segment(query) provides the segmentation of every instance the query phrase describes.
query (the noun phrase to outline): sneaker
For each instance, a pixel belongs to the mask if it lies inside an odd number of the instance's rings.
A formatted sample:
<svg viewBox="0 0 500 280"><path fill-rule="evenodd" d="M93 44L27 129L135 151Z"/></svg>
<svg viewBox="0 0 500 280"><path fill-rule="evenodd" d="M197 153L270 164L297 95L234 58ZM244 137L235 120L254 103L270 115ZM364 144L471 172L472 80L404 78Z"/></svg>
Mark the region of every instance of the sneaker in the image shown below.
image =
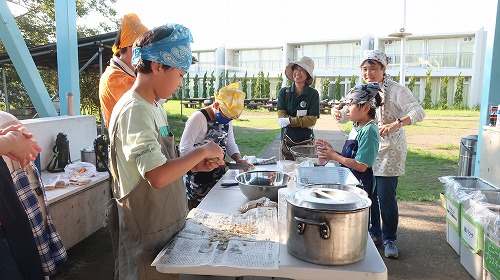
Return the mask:
<svg viewBox="0 0 500 280"><path fill-rule="evenodd" d="M390 258L394 258L394 259L398 257L398 248L395 243L395 241L389 240L388 240L383 243L385 257Z"/></svg>
<svg viewBox="0 0 500 280"><path fill-rule="evenodd" d="M372 240L375 245L382 245L383 243L383 239L381 235L374 235L371 233L370 232L370 236Z"/></svg>

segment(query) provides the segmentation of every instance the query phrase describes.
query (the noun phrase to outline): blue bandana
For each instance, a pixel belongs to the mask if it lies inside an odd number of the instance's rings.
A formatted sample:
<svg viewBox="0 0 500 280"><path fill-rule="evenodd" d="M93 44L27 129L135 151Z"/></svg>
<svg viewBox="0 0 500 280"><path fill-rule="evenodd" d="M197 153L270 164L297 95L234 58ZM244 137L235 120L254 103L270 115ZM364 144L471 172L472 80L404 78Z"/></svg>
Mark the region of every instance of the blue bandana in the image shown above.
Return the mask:
<svg viewBox="0 0 500 280"><path fill-rule="evenodd" d="M188 71L192 61L192 54L190 44L193 40L191 33L189 29L179 24L166 24L164 27L173 29L172 33L167 37L163 39L141 47L134 47L132 51L133 56L132 61L133 66L137 65L140 58L176 68L186 71Z"/></svg>

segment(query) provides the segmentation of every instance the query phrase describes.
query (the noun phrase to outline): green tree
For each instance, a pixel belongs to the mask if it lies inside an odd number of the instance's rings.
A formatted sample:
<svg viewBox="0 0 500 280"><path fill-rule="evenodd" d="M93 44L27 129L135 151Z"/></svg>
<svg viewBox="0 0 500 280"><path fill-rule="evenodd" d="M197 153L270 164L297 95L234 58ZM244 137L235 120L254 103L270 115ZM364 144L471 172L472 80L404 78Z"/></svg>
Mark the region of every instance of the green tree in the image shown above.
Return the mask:
<svg viewBox="0 0 500 280"><path fill-rule="evenodd" d="M228 85L229 83L229 73L228 69L226 69L225 74L225 85Z"/></svg>
<svg viewBox="0 0 500 280"><path fill-rule="evenodd" d="M279 73L277 77L277 82L275 94L275 98L277 98L282 87L283 81L283 77L282 73Z"/></svg>
<svg viewBox="0 0 500 280"><path fill-rule="evenodd" d="M336 78L335 83L335 96L334 94L335 100L340 100L342 99L341 90L341 79L340 75Z"/></svg>
<svg viewBox="0 0 500 280"><path fill-rule="evenodd" d="M400 71L398 71L398 75L394 78L394 81L398 83L400 82L400 76L401 78L400 73L401 75Z"/></svg>
<svg viewBox="0 0 500 280"><path fill-rule="evenodd" d="M248 92L247 93L248 89L248 75L247 71L246 71L244 76L242 80L242 91L245 92L246 96L244 97L247 98Z"/></svg>
<svg viewBox="0 0 500 280"><path fill-rule="evenodd" d="M431 88L432 84L432 79L430 75L432 70L430 68L426 73L426 79L425 94L422 106L425 109L431 109L432 107L432 100L431 96L432 90Z"/></svg>
<svg viewBox="0 0 500 280"><path fill-rule="evenodd" d="M252 74L251 83L251 98L256 98L258 95L258 88L257 79L254 74L253 76Z"/></svg>
<svg viewBox="0 0 500 280"><path fill-rule="evenodd" d="M410 79L410 81L407 87L408 87L409 90L413 92L414 87L416 82L416 78L415 75L411 75L413 76Z"/></svg>
<svg viewBox="0 0 500 280"><path fill-rule="evenodd" d="M16 17L15 20L28 47L39 46L55 42L56 35L55 14L54 0L24 0L11 2L19 3L26 9L25 13ZM117 28L120 20L114 7L117 0L78 0L76 3L76 17L78 21L85 23L85 19L89 17L96 18L94 14L99 14L110 21L111 23L100 22L92 28L84 25L77 25L77 37L80 38L99 34L110 31ZM84 81L80 81L80 102L83 107L86 107L85 112L90 114L94 113L98 114L100 107L99 99L94 97L98 95L98 87L86 86L90 84L98 85L99 75L95 70L86 69L80 74L80 78L88 74ZM9 94L9 105L15 108L26 107L32 107L33 105L14 67L9 66L5 68L7 90ZM37 68L48 92L52 96L57 95L59 90L58 88L57 69L51 69L41 66ZM4 53L6 49L0 40L0 53ZM91 81L88 79L96 79L96 81ZM93 102L89 105L87 102Z"/></svg>
<svg viewBox="0 0 500 280"><path fill-rule="evenodd" d="M231 83L234 83L238 81L236 74L236 72L233 72L232 80Z"/></svg>
<svg viewBox="0 0 500 280"><path fill-rule="evenodd" d="M215 96L214 95L215 90L214 86L215 80L216 79L214 74L214 70L213 72L212 70L211 75L209 82L209 97Z"/></svg>
<svg viewBox="0 0 500 280"><path fill-rule="evenodd" d="M330 79L328 77L324 77L323 79L322 77L322 100L329 100L330 98L329 91L330 83Z"/></svg>
<svg viewBox="0 0 500 280"><path fill-rule="evenodd" d="M265 85L264 78L264 74L262 70L261 69L258 73L257 79L257 83L258 91L257 96L254 97L260 98L263 97L264 91L264 83Z"/></svg>
<svg viewBox="0 0 500 280"><path fill-rule="evenodd" d="M268 72L266 77L264 81L264 96L262 97L269 98L270 98L270 81L269 72Z"/></svg>
<svg viewBox="0 0 500 280"><path fill-rule="evenodd" d="M357 75L356 77L356 75L352 75L351 79L350 80L350 88L352 88L356 86Z"/></svg>
<svg viewBox="0 0 500 280"><path fill-rule="evenodd" d="M289 87L292 85L292 81L288 79L287 78L286 86Z"/></svg>
<svg viewBox="0 0 500 280"><path fill-rule="evenodd" d="M444 110L448 108L447 100L448 94L448 86L449 78L450 77L446 76L441 79L440 98L438 104L438 108Z"/></svg>
<svg viewBox="0 0 500 280"><path fill-rule="evenodd" d="M454 101L453 108L458 109L464 109L463 100L463 92L464 82L464 78L461 74L461 71L457 77L456 86L456 90L454 96Z"/></svg>
<svg viewBox="0 0 500 280"><path fill-rule="evenodd" d="M224 88L223 73L223 72L221 72L218 77L218 86L217 91L218 93L223 86Z"/></svg>
<svg viewBox="0 0 500 280"><path fill-rule="evenodd" d="M204 74L202 81L202 98L206 98L207 96L207 81L208 79L207 74L207 70Z"/></svg>
<svg viewBox="0 0 500 280"><path fill-rule="evenodd" d="M90 114L98 114L100 111L100 102L98 94L84 94L86 95L81 95L80 100L81 113ZM95 89L99 87L99 73L90 72L85 75L81 75L79 82L81 92L91 92L95 91Z"/></svg>
<svg viewBox="0 0 500 280"><path fill-rule="evenodd" d="M191 97L195 98L199 97L199 78L198 74L196 74L193 80L193 96Z"/></svg>

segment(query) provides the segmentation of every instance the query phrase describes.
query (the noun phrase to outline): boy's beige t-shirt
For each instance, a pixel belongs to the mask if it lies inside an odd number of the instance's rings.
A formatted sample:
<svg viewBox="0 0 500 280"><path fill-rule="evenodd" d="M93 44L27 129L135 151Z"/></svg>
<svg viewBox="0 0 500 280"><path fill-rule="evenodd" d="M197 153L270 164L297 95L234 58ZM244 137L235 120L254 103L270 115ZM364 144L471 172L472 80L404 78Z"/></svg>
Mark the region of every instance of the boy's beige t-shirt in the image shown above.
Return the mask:
<svg viewBox="0 0 500 280"><path fill-rule="evenodd" d="M113 111L110 124L110 129L114 129L114 124L118 118L115 145L110 148L115 148L117 157L117 170L119 177L119 184L120 188L119 193L115 194L117 198L122 197L132 191L139 182L141 178L145 178L145 173L158 167L166 163L167 159L165 155L161 152L161 146L158 140L158 133L168 131L168 123L166 111L161 105L155 106L149 103L136 93L129 90L118 102ZM120 110L129 100L133 100L121 112L121 116L117 116Z"/></svg>

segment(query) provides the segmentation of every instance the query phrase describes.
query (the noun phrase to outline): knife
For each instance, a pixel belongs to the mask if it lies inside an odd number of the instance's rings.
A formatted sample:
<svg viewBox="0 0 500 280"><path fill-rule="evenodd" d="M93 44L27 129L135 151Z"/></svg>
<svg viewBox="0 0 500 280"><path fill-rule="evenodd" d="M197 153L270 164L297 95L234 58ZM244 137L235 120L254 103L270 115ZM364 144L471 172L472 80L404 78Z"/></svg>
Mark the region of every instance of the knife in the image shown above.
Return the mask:
<svg viewBox="0 0 500 280"><path fill-rule="evenodd" d="M229 162L226 161L225 163L228 167L230 169L241 169L246 170L250 168L250 165L246 164L233 163Z"/></svg>

